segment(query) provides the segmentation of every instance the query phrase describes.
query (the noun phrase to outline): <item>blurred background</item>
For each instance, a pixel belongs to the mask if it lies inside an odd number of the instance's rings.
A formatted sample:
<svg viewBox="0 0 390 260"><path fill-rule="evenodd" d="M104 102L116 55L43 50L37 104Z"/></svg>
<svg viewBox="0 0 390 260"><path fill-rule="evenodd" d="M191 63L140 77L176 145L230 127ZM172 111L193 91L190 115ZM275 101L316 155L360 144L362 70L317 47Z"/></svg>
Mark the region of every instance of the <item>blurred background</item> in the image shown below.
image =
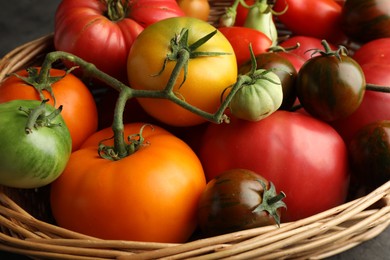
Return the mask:
<svg viewBox="0 0 390 260"><path fill-rule="evenodd" d="M53 32L54 28L54 13L61 0L26 0L10 1L0 0L0 30L1 34L0 43L0 58L17 46ZM377 237L343 253L329 258L329 260L377 260L390 259L390 228ZM23 257L16 255L6 253L0 251L0 259L24 259Z"/></svg>

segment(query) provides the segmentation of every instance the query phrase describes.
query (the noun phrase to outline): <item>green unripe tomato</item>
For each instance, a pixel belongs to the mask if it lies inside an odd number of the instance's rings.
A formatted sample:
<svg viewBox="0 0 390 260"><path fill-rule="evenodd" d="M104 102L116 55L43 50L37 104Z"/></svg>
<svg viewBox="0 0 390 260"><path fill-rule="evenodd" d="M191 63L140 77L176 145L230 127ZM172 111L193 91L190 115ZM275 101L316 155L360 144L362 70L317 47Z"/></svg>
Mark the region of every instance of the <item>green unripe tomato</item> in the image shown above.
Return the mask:
<svg viewBox="0 0 390 260"><path fill-rule="evenodd" d="M71 153L72 147L71 137L68 129L62 117L54 107L34 100L15 100L0 104L0 185L17 188L37 188L48 184L55 180L63 171L67 163ZM33 112L32 111L38 107L42 109L42 113L31 127L26 127L28 120Z"/></svg>
<svg viewBox="0 0 390 260"><path fill-rule="evenodd" d="M233 97L229 105L230 110L233 115L238 118L250 121L258 121L268 116L277 110L281 106L283 99L283 93L281 81L279 77L275 73L270 70L259 69L254 74L255 79L252 83L243 85Z"/></svg>

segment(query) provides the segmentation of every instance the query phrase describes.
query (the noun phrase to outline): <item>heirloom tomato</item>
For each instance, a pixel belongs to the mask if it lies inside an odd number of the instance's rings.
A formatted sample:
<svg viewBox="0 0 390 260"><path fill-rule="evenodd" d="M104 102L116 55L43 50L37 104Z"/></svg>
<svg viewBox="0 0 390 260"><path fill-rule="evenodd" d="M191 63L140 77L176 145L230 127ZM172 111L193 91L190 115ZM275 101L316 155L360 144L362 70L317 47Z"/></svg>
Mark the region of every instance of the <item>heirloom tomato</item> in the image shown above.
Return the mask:
<svg viewBox="0 0 390 260"><path fill-rule="evenodd" d="M233 48L225 36L214 27L206 22L192 17L176 17L160 21L146 28L135 41L129 53L127 70L130 86L135 89L152 90L161 90L165 89L170 78L174 67L183 56L177 54L184 48L180 44L192 44L211 33L215 33L209 40L191 52L188 62L181 71L174 85L173 91L177 96L193 106L210 113L214 113L219 108L222 93L228 87L236 82L237 76L237 65ZM166 124L178 126L189 126L204 123L205 119L168 100L151 98L138 98L139 102L146 112ZM210 56L196 55L211 52ZM191 50L188 45L184 49Z"/></svg>
<svg viewBox="0 0 390 260"><path fill-rule="evenodd" d="M297 71L292 63L285 55L289 53L280 51L282 52L265 52L261 54L256 55L256 59L257 69L261 69L270 70L278 76L281 82L283 93L283 100L280 108L287 110L291 108L294 103L296 99L296 88L295 83L297 75ZM249 61L244 64L240 66L238 70L239 74L245 74L251 70L251 61Z"/></svg>
<svg viewBox="0 0 390 260"><path fill-rule="evenodd" d="M341 27L347 36L348 36L353 40L360 42L366 42L380 38L390 37L390 1L386 0L347 0L343 6Z"/></svg>
<svg viewBox="0 0 390 260"><path fill-rule="evenodd" d="M355 52L352 57L362 66L367 63L371 63L389 65L390 57L390 38L381 38L374 40L370 41L360 46Z"/></svg>
<svg viewBox="0 0 390 260"><path fill-rule="evenodd" d="M324 42L325 51L320 51L321 55L311 58L303 65L298 74L296 82L297 96L305 110L314 116L322 120L330 122L341 118L345 118L357 110L361 103L365 92L366 83L364 73L359 64L345 53L342 48L335 52L329 50L329 46Z"/></svg>
<svg viewBox="0 0 390 260"><path fill-rule="evenodd" d="M356 111L347 117L342 119L337 120L331 123L332 125L339 133L347 144L350 140L353 137L357 130L366 125L381 120L390 120L390 93L379 91L375 91L370 89L366 89L362 102ZM368 63L361 66L364 73L367 84L375 84L386 88L390 88L390 64L372 63Z"/></svg>
<svg viewBox="0 0 390 260"><path fill-rule="evenodd" d="M63 171L67 163L71 153L72 146L69 131L61 115L56 113L61 111L47 104L36 100L13 100L0 104L0 134L1 138L0 153L0 184L6 186L17 188L38 188L48 184L55 180ZM35 113L40 115L34 120Z"/></svg>
<svg viewBox="0 0 390 260"><path fill-rule="evenodd" d="M198 209L198 220L200 228L205 235L210 236L217 235L253 228L269 225L280 224L281 208L286 206L282 200L286 195L283 193L277 194L274 185L260 175L252 171L244 169L232 169L223 172L207 183L206 187L199 200Z"/></svg>
<svg viewBox="0 0 390 260"><path fill-rule="evenodd" d="M252 28L240 27L233 26L231 27L219 27L218 30L228 39L232 46L234 50L236 57L237 61L237 65L240 66L244 63L250 61L250 50L249 46L251 45L254 56L266 52L268 48L272 47L272 41L268 36L261 32Z"/></svg>
<svg viewBox="0 0 390 260"><path fill-rule="evenodd" d="M295 35L308 36L326 40L335 43L340 43L345 38L340 27L342 7L333 0L308 0L304 1L300 0L277 0L274 6L275 12L280 12L286 9L284 13L278 15L278 19Z"/></svg>
<svg viewBox="0 0 390 260"><path fill-rule="evenodd" d="M352 172L353 176L352 180L356 181L357 185L361 187L365 187L369 192L390 180L390 120L380 120L366 125L359 129L352 139L348 146L349 150L349 155L352 168Z"/></svg>
<svg viewBox="0 0 390 260"><path fill-rule="evenodd" d="M93 0L62 0L56 11L55 19L54 40L54 45L57 50L68 52L96 65L97 68L114 77L123 81L127 81L126 72L126 61L129 50L134 40L143 29L150 24L169 17L180 16L185 15L174 0L138 0L134 1L112 0L99 1Z"/></svg>
<svg viewBox="0 0 390 260"><path fill-rule="evenodd" d="M160 127L147 125L140 123L124 124L124 135L131 137L131 141L144 139L136 152L118 160L109 160L98 156L98 147L101 140L106 145L113 145L113 132L111 128L106 128L92 135L77 152L73 152L63 174L51 185L51 205L54 217L59 225L68 229L105 239L112 239L163 242L186 242L197 226L196 213L198 200L206 184L204 173L199 159L189 146L180 139Z"/></svg>
<svg viewBox="0 0 390 260"><path fill-rule="evenodd" d="M300 45L296 48L288 51L288 53L295 54L304 59L305 61L313 57L321 55L318 53L313 53L313 50L319 49L323 49L322 40L322 39L314 37L308 36L302 36L298 35L296 36L292 36L288 38L280 43L280 46L284 48L290 48L298 44ZM329 43L329 45L332 50L336 50L337 48L336 46L331 43Z"/></svg>
<svg viewBox="0 0 390 260"><path fill-rule="evenodd" d="M56 101L56 105L62 105L63 107L61 114L65 121L72 137L72 150L77 150L85 139L97 130L98 122L97 107L93 96L88 88L82 81L72 74L58 69L50 69L50 77L59 77L60 79L51 85L52 91ZM38 84L38 73L41 68L28 68L30 69L18 71L16 74L21 77L28 78L26 81L14 75L7 78L0 86L0 103L18 99L26 99L41 100L40 96L37 90L30 84ZM49 100L48 104L54 105L54 99L47 90L42 90L43 96Z"/></svg>
<svg viewBox="0 0 390 260"><path fill-rule="evenodd" d="M208 21L209 16L210 12L210 5L208 1L209 0L177 0L179 7L182 9L186 16L197 18L206 21Z"/></svg>
<svg viewBox="0 0 390 260"><path fill-rule="evenodd" d="M252 74L247 74L252 77L252 81L250 83L242 85L232 98L229 104L230 113L238 118L251 121L258 121L268 116L277 110L281 106L283 99L283 91L281 82L279 77L271 70L258 69Z"/></svg>
<svg viewBox="0 0 390 260"><path fill-rule="evenodd" d="M199 154L207 179L210 180L227 169L241 168L251 170L260 174L275 185L278 189L286 194L284 201L288 208L282 215L282 221L292 221L307 217L344 203L346 197L349 180L347 147L337 132L326 123L301 113L280 110L257 122L253 122L231 118L230 124L210 124L206 130L199 149Z"/></svg>

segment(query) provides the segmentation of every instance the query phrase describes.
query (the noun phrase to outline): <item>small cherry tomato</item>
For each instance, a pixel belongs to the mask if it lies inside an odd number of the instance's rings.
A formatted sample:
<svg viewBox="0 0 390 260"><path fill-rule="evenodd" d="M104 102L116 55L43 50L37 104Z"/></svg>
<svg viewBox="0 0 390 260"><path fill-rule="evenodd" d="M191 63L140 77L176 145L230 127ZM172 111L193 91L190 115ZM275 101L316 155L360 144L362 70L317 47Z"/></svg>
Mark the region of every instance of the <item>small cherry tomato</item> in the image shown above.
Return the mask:
<svg viewBox="0 0 390 260"><path fill-rule="evenodd" d="M206 21L208 20L210 12L210 6L208 0L177 0L177 2L179 6L183 11L186 16L197 18Z"/></svg>

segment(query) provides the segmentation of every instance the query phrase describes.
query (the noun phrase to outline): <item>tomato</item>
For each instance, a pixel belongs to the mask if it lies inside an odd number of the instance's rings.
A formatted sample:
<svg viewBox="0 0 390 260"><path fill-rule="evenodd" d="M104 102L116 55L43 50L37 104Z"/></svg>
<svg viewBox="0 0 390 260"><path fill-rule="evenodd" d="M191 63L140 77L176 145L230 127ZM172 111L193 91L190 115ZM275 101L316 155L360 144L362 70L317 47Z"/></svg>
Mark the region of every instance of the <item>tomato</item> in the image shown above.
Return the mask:
<svg viewBox="0 0 390 260"><path fill-rule="evenodd" d="M141 136L145 139L138 150L125 158L115 161L104 159L97 156L97 148L100 141L114 136L111 128L104 129L94 134L85 142L80 150L73 152L63 174L51 185L51 203L53 214L59 226L104 239L111 239L164 242L186 242L197 226L196 213L198 200L206 184L205 178L201 163L196 155L184 142L160 127L145 125ZM125 136L139 133L143 123L133 123L124 125ZM112 140L108 140L103 143L109 146L113 144Z"/></svg>
<svg viewBox="0 0 390 260"><path fill-rule="evenodd" d="M312 117L299 113L279 110L259 122L252 122L231 118L230 124L210 124L205 133L202 140L199 154L207 179L210 180L222 172L229 169L240 168L251 170L260 174L269 181L273 182L275 186L286 194L284 201L289 209L282 214L282 222L292 221L307 217L343 203L346 197L349 176L348 167L347 148L339 134L329 125Z"/></svg>
<svg viewBox="0 0 390 260"><path fill-rule="evenodd" d="M182 9L186 16L197 18L202 20L207 21L210 13L210 6L208 0L177 0L179 7Z"/></svg>
<svg viewBox="0 0 390 260"><path fill-rule="evenodd" d="M292 36L287 39L283 41L279 44L281 47L287 48L295 46L299 43L299 47L289 51L288 53L291 54L295 54L304 59L305 61L313 57L321 55L318 53L313 53L313 50L319 49L323 49L322 42L321 44L322 39L309 36L304 36L298 35L296 36ZM329 45L332 50L336 50L337 48L336 46L331 43L329 43Z"/></svg>
<svg viewBox="0 0 390 260"><path fill-rule="evenodd" d="M229 104L230 113L238 118L251 121L258 121L268 116L280 108L283 100L283 91L281 82L279 77L271 70L258 69L251 73L252 79L249 84L243 84L237 92L233 96Z"/></svg>
<svg viewBox="0 0 390 260"><path fill-rule="evenodd" d="M390 2L387 0L347 0L343 6L341 27L347 36L356 41L361 42L367 42L376 39L390 37Z"/></svg>
<svg viewBox="0 0 390 260"><path fill-rule="evenodd" d="M297 0L279 0L275 2L274 9L277 12L282 12L288 5L288 9L283 14L278 15L278 19L295 35L308 36L326 40L330 42L339 43L345 38L340 28L342 7L333 0L311 0L307 1Z"/></svg>
<svg viewBox="0 0 390 260"><path fill-rule="evenodd" d="M257 30L251 28L239 27L234 27L218 27L219 31L228 39L234 50L236 56L237 62L237 66L240 66L244 63L250 61L250 52L249 45L251 45L254 56L265 52L272 46L272 42L270 38L263 33Z"/></svg>
<svg viewBox="0 0 390 260"><path fill-rule="evenodd" d="M361 103L364 95L366 84L363 70L358 63L346 54L334 52L327 50L320 56L314 57L306 62L300 70L296 79L297 96L304 109L315 117L325 121L333 121L341 118L345 118L357 110Z"/></svg>
<svg viewBox="0 0 390 260"><path fill-rule="evenodd" d="M63 110L61 114L65 121L72 137L72 150L77 150L85 139L97 130L98 122L97 107L93 96L88 88L82 81L72 74L67 74L63 70L55 69L50 69L50 77L64 77L60 80L52 84L52 89L57 105L63 105ZM38 92L30 84L11 74L0 86L0 103L18 99L28 99L41 100ZM26 77L31 76L31 80L37 82L37 73L41 68L35 68L39 70L35 72L28 72L28 70L22 70L17 72L18 76ZM44 98L50 99L48 104L54 105L54 101L51 95L47 91L43 91Z"/></svg>
<svg viewBox="0 0 390 260"><path fill-rule="evenodd" d="M152 23L165 18L184 15L175 0L142 0L132 1L108 0L104 1L82 0L62 0L56 11L55 18L54 43L56 50L68 52L96 65L99 69L116 78L122 81L127 81L126 66L126 61L129 50L133 42L138 35L145 27Z"/></svg>
<svg viewBox="0 0 390 260"><path fill-rule="evenodd" d="M1 138L0 155L0 184L3 185L16 188L36 188L44 186L55 180L62 172L66 165L71 153L71 137L64 121L60 114L51 119L49 115L55 111L54 107L45 104L35 100L14 100L0 104L0 134ZM32 110L38 108L43 110L37 120L32 120ZM31 127L26 124L31 121L32 123Z"/></svg>
<svg viewBox="0 0 390 260"><path fill-rule="evenodd" d="M218 235L242 230L269 225L279 224L281 212L281 208L286 206L281 200L285 197L283 193L277 194L274 185L260 175L252 171L244 169L231 169L222 173L207 183L206 188L199 199L198 210L198 219L200 228L205 235L210 236Z"/></svg>
<svg viewBox="0 0 390 260"><path fill-rule="evenodd" d="M362 102L358 109L348 117L332 122L332 126L336 129L346 142L348 144L350 140L354 135L358 129L370 123L381 120L390 120L390 94L378 91L368 90L368 88L365 92ZM390 64L367 63L361 66L365 76L366 82L369 84L375 84L386 87L390 87Z"/></svg>
<svg viewBox="0 0 390 260"><path fill-rule="evenodd" d="M359 129L350 142L348 147L350 160L353 172L353 180L355 181L357 186L364 187L366 192L370 192L381 185L390 180L390 120L380 120L366 125Z"/></svg>
<svg viewBox="0 0 390 260"><path fill-rule="evenodd" d="M218 52L222 55L203 56L190 58L188 62L188 68L186 78L183 83L184 70L182 69L172 91L188 103L209 113L213 113L219 108L221 95L225 89L236 82L237 76L237 69L236 60L233 48L224 35L211 25L198 19L189 17L177 17L163 20L148 27L141 33L134 43L130 51L128 59L128 71L129 83L134 89L159 90L166 88L168 81L177 62L176 52L172 48L173 39L182 33L182 29L188 29L188 41L189 45L211 33L216 32L207 42L197 48L194 52ZM138 98L139 102L146 112L166 124L178 126L189 126L204 123L205 119L191 112L168 100L147 98ZM174 61L169 61L164 65L167 55L173 56Z"/></svg>
<svg viewBox="0 0 390 260"><path fill-rule="evenodd" d="M249 9L243 6L240 2L237 7L236 11L236 15L235 26L244 26L245 21L249 11ZM245 0L244 2L248 5L250 6L254 4L255 2L255 0Z"/></svg>
<svg viewBox="0 0 390 260"><path fill-rule="evenodd" d="M390 38L382 38L374 40L373 40L361 45L361 47L356 50L352 57L361 65L363 65L367 63L376 63L388 65L389 64L390 56Z"/></svg>
<svg viewBox="0 0 390 260"><path fill-rule="evenodd" d="M256 55L256 63L258 69L263 69L267 70L271 69L279 78L281 82L283 93L283 100L280 109L290 109L294 103L296 99L296 90L295 83L297 75L297 72L294 66L286 56L283 55L287 52L266 52L261 54ZM251 70L251 63L250 61L239 67L239 74L244 74Z"/></svg>

